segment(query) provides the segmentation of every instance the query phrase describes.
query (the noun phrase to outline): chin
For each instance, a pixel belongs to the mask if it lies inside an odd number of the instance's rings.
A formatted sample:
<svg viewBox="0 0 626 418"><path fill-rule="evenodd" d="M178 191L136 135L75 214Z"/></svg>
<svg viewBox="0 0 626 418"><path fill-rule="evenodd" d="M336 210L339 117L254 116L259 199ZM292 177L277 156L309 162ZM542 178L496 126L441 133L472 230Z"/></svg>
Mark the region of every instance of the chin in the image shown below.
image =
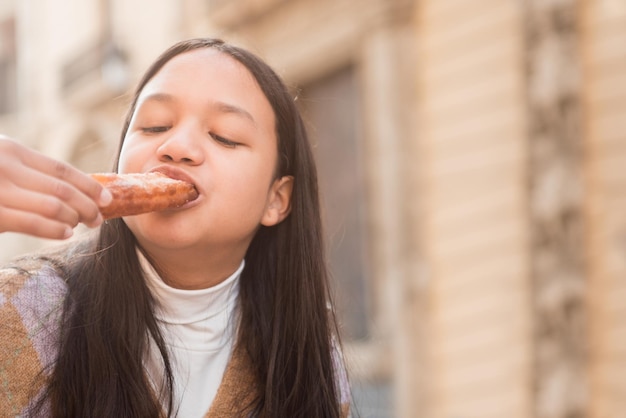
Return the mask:
<svg viewBox="0 0 626 418"><path fill-rule="evenodd" d="M140 243L156 247L175 249L191 245L197 240L197 228L193 228L193 225L189 225L185 222L181 222L161 217L156 217L150 214L133 217L125 220L129 228L137 238Z"/></svg>

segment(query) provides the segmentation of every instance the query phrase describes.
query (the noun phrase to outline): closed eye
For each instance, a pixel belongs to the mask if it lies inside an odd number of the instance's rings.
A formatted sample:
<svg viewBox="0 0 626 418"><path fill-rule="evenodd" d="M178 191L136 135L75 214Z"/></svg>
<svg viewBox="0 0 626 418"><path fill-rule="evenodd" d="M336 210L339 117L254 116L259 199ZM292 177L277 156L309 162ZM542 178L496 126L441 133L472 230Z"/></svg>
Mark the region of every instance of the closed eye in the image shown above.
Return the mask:
<svg viewBox="0 0 626 418"><path fill-rule="evenodd" d="M228 139L218 135L211 132L209 132L209 134L214 140L223 145L230 148L234 148L242 144L232 141Z"/></svg>
<svg viewBox="0 0 626 418"><path fill-rule="evenodd" d="M171 128L168 126L154 126L152 127L145 127L141 128L141 131L145 133L162 133L167 131Z"/></svg>

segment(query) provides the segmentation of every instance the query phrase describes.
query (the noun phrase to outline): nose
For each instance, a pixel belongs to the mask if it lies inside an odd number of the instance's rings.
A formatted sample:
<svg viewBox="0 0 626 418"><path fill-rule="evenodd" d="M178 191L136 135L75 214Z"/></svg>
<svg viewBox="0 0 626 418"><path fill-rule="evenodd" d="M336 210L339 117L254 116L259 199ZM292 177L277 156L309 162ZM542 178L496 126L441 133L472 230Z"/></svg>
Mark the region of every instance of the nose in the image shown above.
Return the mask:
<svg viewBox="0 0 626 418"><path fill-rule="evenodd" d="M163 162L173 162L193 165L197 165L202 163L204 157L201 145L201 140L198 136L199 134L191 129L179 128L171 131L171 133L161 144L157 150L159 160Z"/></svg>

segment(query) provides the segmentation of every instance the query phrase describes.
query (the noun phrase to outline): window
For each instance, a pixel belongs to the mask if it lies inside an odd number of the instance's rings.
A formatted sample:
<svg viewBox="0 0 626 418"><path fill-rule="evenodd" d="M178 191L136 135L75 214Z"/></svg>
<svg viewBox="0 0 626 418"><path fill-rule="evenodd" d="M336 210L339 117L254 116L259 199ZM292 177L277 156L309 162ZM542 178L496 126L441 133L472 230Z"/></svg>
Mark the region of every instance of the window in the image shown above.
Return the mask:
<svg viewBox="0 0 626 418"><path fill-rule="evenodd" d="M323 218L326 229L331 271L334 281L336 306L344 337L347 341L365 339L369 336L368 325L369 314L367 290L367 240L364 172L362 166L361 101L354 67L346 67L303 87L298 100L308 124L309 132L316 156L323 210Z"/></svg>

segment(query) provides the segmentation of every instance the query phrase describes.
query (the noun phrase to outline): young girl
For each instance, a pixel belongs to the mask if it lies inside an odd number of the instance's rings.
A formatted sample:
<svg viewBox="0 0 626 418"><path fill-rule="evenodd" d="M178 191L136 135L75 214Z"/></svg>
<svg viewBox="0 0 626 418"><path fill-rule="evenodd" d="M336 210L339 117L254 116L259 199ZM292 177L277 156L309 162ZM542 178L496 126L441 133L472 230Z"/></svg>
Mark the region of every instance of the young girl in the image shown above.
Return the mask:
<svg viewBox="0 0 626 418"><path fill-rule="evenodd" d="M5 139L0 141L0 159L10 160L15 171L4 171L2 181L12 191L0 193L0 229L58 238L71 236L71 228L80 222L101 228L56 251L20 259L0 272L0 416L107 417L347 417L350 397L330 298L322 241L316 172L305 129L292 97L278 76L261 60L247 51L213 39L195 39L177 43L157 59L140 82L124 124L116 170L121 173L160 171L195 184L200 197L179 209L151 213L103 222L97 208L108 205L112 196L84 174Z"/></svg>

